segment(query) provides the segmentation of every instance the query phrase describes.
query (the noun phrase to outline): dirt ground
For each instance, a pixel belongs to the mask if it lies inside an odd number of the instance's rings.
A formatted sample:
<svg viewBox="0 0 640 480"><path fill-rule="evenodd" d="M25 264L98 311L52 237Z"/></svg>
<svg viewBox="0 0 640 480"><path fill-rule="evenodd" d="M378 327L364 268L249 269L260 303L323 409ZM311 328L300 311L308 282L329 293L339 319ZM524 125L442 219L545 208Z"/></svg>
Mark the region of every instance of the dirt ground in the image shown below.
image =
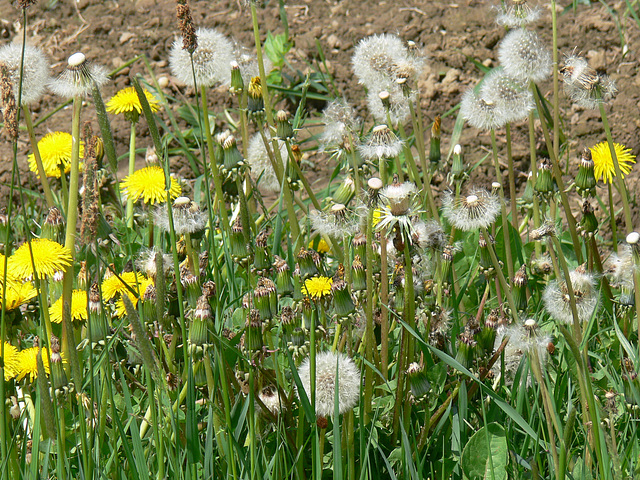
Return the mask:
<svg viewBox="0 0 640 480"><path fill-rule="evenodd" d="M420 84L421 105L425 119L448 112L457 105L464 91L483 76L470 58L491 66L497 63L497 45L506 31L495 23L494 1L463 0L447 2L408 0L374 2L353 0L295 0L287 2L286 10L295 44L288 59L301 70L317 59L316 39L322 47L339 91L355 106L370 125L373 121L366 111L363 89L354 79L350 64L354 46L363 37L378 33L396 33L406 40L414 40L429 58ZM113 69L140 54L147 54L156 75L169 75L168 52L176 33L175 0L42 0L28 10L28 41L46 51L56 73L62 69L68 56L76 51L83 51L88 58ZM595 68L606 70L617 82L619 94L607 110L615 140L633 149L634 154L640 153L640 140L637 134L640 124L639 27L625 11L625 1L609 2L609 8L597 2L586 6L583 1L574 12L569 0L559 1L559 49L565 55L575 50L584 53ZM250 48L254 43L249 10L238 1L190 1L196 26L214 27ZM561 104L565 132L570 140L572 162L582 148L605 139L598 113L576 109L562 95ZM21 37L21 14L8 0L0 0L0 45ZM489 135L466 126L461 141L470 164L482 158L490 147ZM528 133L525 125L514 128L514 158L520 171L528 170ZM143 63L138 62L123 70L103 89L105 100L128 84L130 75L140 74L148 76ZM7 187L10 181L11 147L3 140L0 144L0 205L7 202ZM262 31L282 32L277 2L271 1L260 9ZM49 131L63 129L70 131L70 108L65 108L39 126L37 132L38 139ZM115 117L112 124L119 155L125 155L128 148L129 127L124 120ZM35 176L27 171L26 157L29 152L26 135L21 135L18 157L23 183L34 186ZM544 12L534 27L547 43L551 45L551 14L545 2L539 2ZM48 95L34 111L36 121L60 104L60 100ZM447 153L455 116L455 112L443 119L443 151ZM329 168L323 158L314 153L308 157L318 178ZM231 105L227 91L219 87L210 95L213 105ZM629 178L629 189L632 195L637 191L640 166L636 166ZM142 121L137 146L152 145ZM488 168L474 173L479 181L492 181ZM85 108L82 120L95 121L91 108ZM173 92L191 93L172 82L167 86ZM551 81L540 86L547 98L551 97ZM635 206L635 225L640 225L638 210ZM499 141L504 143L504 132L499 132ZM541 130L537 144L542 145Z"/></svg>

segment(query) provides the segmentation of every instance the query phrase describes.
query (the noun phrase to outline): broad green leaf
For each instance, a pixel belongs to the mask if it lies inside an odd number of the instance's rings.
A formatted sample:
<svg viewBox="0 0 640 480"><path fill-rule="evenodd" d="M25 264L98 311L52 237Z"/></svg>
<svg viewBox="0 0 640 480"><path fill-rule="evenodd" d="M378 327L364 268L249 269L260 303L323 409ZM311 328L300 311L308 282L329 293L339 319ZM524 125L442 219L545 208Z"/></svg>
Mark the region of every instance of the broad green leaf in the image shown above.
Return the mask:
<svg viewBox="0 0 640 480"><path fill-rule="evenodd" d="M508 461L508 453L506 436L503 427L497 423L490 423L476 432L468 441L463 451L461 461L462 468L466 476L470 480L507 480L506 466Z"/></svg>

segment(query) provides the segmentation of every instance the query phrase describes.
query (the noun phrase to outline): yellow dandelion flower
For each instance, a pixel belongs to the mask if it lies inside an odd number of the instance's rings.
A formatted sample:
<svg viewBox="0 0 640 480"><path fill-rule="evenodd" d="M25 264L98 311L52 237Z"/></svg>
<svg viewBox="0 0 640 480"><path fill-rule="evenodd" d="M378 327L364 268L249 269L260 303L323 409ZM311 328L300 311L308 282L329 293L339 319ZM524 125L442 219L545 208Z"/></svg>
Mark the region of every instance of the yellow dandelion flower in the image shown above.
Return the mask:
<svg viewBox="0 0 640 480"><path fill-rule="evenodd" d="M6 291L6 307L7 311L15 309L32 299L37 295L37 291L31 282L7 282ZM1 304L1 290L2 286L0 284L0 306Z"/></svg>
<svg viewBox="0 0 640 480"><path fill-rule="evenodd" d="M372 222L372 226L374 227L379 223L382 218L383 212L382 214L382 209L378 208L377 208L373 211Z"/></svg>
<svg viewBox="0 0 640 480"><path fill-rule="evenodd" d="M103 299L104 301L108 301L120 294L124 292L129 292L127 285L135 292L139 291L142 296L146 288L148 279L142 273L129 272L125 272L121 274L119 279L116 275L113 275L103 281L101 286Z"/></svg>
<svg viewBox="0 0 640 480"><path fill-rule="evenodd" d="M64 167L64 172L69 174L70 168L72 145L72 135L65 132L53 132L44 136L38 143L38 150L39 150L46 176L58 178L61 176L60 166ZM33 153L28 156L29 167L31 171L37 173L37 167L34 154ZM80 157L84 157L84 142L80 142Z"/></svg>
<svg viewBox="0 0 640 480"><path fill-rule="evenodd" d="M11 264L7 260L7 266L9 267L6 272L6 279L8 283L17 281L20 278L17 278L11 268ZM0 283L4 282L5 274L5 256L0 253Z"/></svg>
<svg viewBox="0 0 640 480"><path fill-rule="evenodd" d="M153 204L166 202L165 179L164 170L159 166L149 166L137 171L131 175L127 176L121 184L121 188L126 195L131 197L134 202L142 198L144 202ZM170 193L172 200L181 195L181 188L178 182L175 178L171 177L171 184Z"/></svg>
<svg viewBox="0 0 640 480"><path fill-rule="evenodd" d="M4 342L4 351L2 354L0 351L0 359L2 359L4 370L4 377L5 381L8 381L19 373L19 353L16 347L7 342Z"/></svg>
<svg viewBox="0 0 640 480"><path fill-rule="evenodd" d="M126 308L122 299L118 299L115 304L116 316L121 317L126 314ZM153 280L146 278L139 284L140 297L142 298L145 292L149 286L153 284ZM126 294L134 307L136 307L138 302L138 297L134 295L129 291L127 289Z"/></svg>
<svg viewBox="0 0 640 480"><path fill-rule="evenodd" d="M142 106L136 91L134 87L128 87L119 91L107 102L106 107L107 112L118 114L124 114L127 119L133 122L137 122L139 116L142 112ZM155 97L146 89L143 89L144 93L150 108L153 112L159 111L159 104Z"/></svg>
<svg viewBox="0 0 640 480"><path fill-rule="evenodd" d="M39 347L33 347L20 351L18 354L18 366L17 381L21 381L25 376L29 375L29 380L32 381L36 379L38 375L37 366L37 356ZM49 360L48 352L46 348L42 348L41 352L44 369L47 375L50 373Z"/></svg>
<svg viewBox="0 0 640 480"><path fill-rule="evenodd" d="M304 283L303 293L304 293L312 299L319 300L331 294L331 287L333 282L332 278L323 276L308 278Z"/></svg>
<svg viewBox="0 0 640 480"><path fill-rule="evenodd" d="M330 252L330 248L328 244L325 239L321 237L317 243L317 247L315 247L315 249L317 252L322 254ZM315 240L311 240L308 245L308 248L314 248L314 243L315 245Z"/></svg>
<svg viewBox="0 0 640 480"><path fill-rule="evenodd" d="M52 276L61 271L65 271L67 267L71 265L72 259L69 249L52 240L46 239L35 239L30 242L36 272L41 280ZM29 278L33 276L33 271L29 243L25 242L17 249L9 259L10 265L16 277L23 279Z"/></svg>
<svg viewBox="0 0 640 480"><path fill-rule="evenodd" d="M609 147L608 142L603 141L590 148L594 165L594 174L597 180L601 180L605 183L612 183L613 179L616 175L613 161ZM636 158L631 152L631 148L628 148L618 143L614 143L614 148L620 169L623 178L630 172L633 164L635 164Z"/></svg>
<svg viewBox="0 0 640 480"><path fill-rule="evenodd" d="M71 307L71 318L75 321L86 321L88 317L87 298L86 292L82 290L75 290L72 292ZM49 309L50 320L55 323L61 323L63 318L63 299L61 296Z"/></svg>

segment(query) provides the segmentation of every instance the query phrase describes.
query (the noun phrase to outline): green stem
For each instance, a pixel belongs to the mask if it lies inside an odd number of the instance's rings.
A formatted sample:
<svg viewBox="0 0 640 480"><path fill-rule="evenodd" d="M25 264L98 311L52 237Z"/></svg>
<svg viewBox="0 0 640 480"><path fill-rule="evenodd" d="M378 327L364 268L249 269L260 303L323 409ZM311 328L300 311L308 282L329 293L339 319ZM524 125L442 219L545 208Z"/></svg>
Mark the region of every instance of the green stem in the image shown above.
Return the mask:
<svg viewBox="0 0 640 480"><path fill-rule="evenodd" d="M129 149L129 154L128 175L131 176L135 173L135 159L136 137L136 124L133 122L131 122L130 140ZM130 195L127 201L126 215L127 223L128 228L133 228L133 206L134 202L132 197Z"/></svg>
<svg viewBox="0 0 640 480"><path fill-rule="evenodd" d="M43 190L48 207L51 208L55 206L55 202L45 171L40 154L36 138L29 108L24 104L22 109L24 113L25 122L33 152L37 168L38 174L40 178Z"/></svg>
<svg viewBox="0 0 640 480"><path fill-rule="evenodd" d="M511 207L511 213L512 217L511 222L515 230L518 231L518 223L517 208L516 197L517 199L516 190L514 166L512 153L511 130L509 123L506 123L506 130L507 154L509 183Z"/></svg>
<svg viewBox="0 0 640 480"><path fill-rule="evenodd" d="M367 284L365 312L366 317L365 336L366 345L365 352L365 359L369 362L373 362L373 352L375 339L373 330L374 328L373 314L374 304L373 293L374 289L373 278L373 216L374 208L370 207L367 215L366 232L366 254L366 286ZM374 374L372 368L367 365L365 368L364 410L364 423L367 425L370 419L371 407L371 400L373 392ZM384 376L385 368L385 361L383 355L383 365L382 370Z"/></svg>
<svg viewBox="0 0 640 480"><path fill-rule="evenodd" d="M487 242L487 249L489 253L500 284L507 299L511 311L511 315L516 323L518 320L518 311L516 307L510 287L507 283L494 250L492 242L488 240L490 238L489 233L486 228L482 228L481 230Z"/></svg>

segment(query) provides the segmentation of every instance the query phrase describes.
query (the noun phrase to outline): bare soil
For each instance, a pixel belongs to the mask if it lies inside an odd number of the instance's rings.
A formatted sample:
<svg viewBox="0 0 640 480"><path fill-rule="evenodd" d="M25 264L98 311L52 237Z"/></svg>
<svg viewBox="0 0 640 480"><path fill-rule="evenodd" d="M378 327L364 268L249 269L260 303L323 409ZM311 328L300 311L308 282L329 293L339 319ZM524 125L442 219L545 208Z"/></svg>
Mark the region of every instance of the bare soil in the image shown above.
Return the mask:
<svg viewBox="0 0 640 480"><path fill-rule="evenodd" d="M287 59L301 71L318 61L316 42L321 45L331 74L339 91L372 123L365 106L363 89L354 79L350 65L353 48L362 37L378 33L396 33L406 40L413 40L428 56L427 66L420 82L421 107L426 120L450 112L459 102L463 92L481 78L482 74L471 59L492 67L497 63L497 45L506 32L494 22L493 5L500 2L465 0L446 2L407 0L374 2L351 0L299 0L287 2L286 9L291 35L295 43ZM65 1L43 0L28 9L27 41L42 48L49 56L55 72L60 72L70 54L81 50L90 59L114 69L141 54L147 55L156 76L169 76L168 52L177 31L174 0L69 0ZM581 5L574 11L569 0L559 2L559 48L562 53L582 52L596 69L606 70L617 82L619 94L607 109L615 141L632 148L635 155L640 152L640 140L637 134L640 124L639 27L625 11L625 1L609 2L609 9L601 4ZM254 44L249 10L236 1L203 1L190 1L196 26L213 27L249 47ZM575 163L579 150L605 139L598 113L576 109L561 94L562 117L567 121L563 127L570 144L569 160ZM20 12L7 0L0 0L0 45L21 38L22 21ZM481 158L491 149L489 135L466 126L460 141L471 164ZM6 205L11 174L12 151L4 139L0 144L0 205ZM523 124L513 130L515 166L522 172L529 170L527 129ZM139 74L149 78L144 64L139 61L118 73L102 94L106 99L131 82L129 76ZM271 1L259 9L263 40L267 30L282 33L277 2ZM52 130L70 130L70 110L68 106L37 127L37 138ZM24 133L19 142L18 157L22 182L36 189L35 176L28 172L26 157L30 150ZM113 118L118 155L125 155L128 149L129 126L123 119ZM543 4L543 14L534 27L547 43L551 44L551 14ZM33 113L36 121L60 105L60 99L47 95ZM443 152L449 151L449 138L456 116L454 111L443 118ZM221 87L209 95L213 108L232 105L227 92ZM331 168L320 155L309 155L315 179ZM488 164L474 173L474 180L490 183L492 174ZM637 191L640 167L636 166L628 179L631 196ZM140 122L138 147L151 145L144 122ZM193 94L187 89L171 81L167 88L174 94ZM92 108L85 108L82 115L98 130ZM540 86L547 99L552 97L551 81ZM634 206L634 223L640 226L638 208ZM538 130L538 147L543 148L542 133ZM498 132L498 141L504 146L504 132Z"/></svg>

